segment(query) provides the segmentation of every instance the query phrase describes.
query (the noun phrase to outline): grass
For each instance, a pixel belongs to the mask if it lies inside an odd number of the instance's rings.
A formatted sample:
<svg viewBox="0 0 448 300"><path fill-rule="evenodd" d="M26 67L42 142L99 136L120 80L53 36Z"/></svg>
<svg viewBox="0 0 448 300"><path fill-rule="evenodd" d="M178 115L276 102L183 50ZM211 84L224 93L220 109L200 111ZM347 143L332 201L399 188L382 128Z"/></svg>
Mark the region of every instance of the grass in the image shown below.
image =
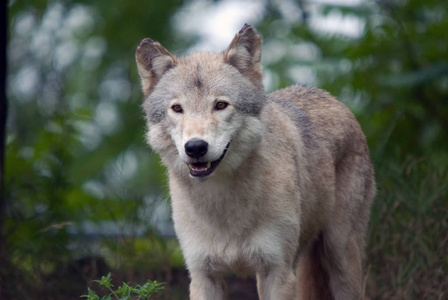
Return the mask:
<svg viewBox="0 0 448 300"><path fill-rule="evenodd" d="M367 253L368 259L369 277L367 285L367 295L372 299L446 299L448 295L448 227L447 223L448 213L448 169L446 165L426 160L408 159L401 165L392 165L388 164L387 168L377 167L378 194L372 208L371 219L369 228Z"/></svg>

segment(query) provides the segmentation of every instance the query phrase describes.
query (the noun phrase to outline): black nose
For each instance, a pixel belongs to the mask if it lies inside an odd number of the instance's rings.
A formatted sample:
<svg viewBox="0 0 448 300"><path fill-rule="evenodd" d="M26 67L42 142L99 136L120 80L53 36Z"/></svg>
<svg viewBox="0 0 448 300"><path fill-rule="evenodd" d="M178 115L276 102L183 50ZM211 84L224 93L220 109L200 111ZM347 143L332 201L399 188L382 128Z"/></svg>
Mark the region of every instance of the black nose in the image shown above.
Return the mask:
<svg viewBox="0 0 448 300"><path fill-rule="evenodd" d="M208 143L203 140L199 139L192 139L185 144L185 151L187 155L193 158L198 158L202 157L207 153L208 149Z"/></svg>

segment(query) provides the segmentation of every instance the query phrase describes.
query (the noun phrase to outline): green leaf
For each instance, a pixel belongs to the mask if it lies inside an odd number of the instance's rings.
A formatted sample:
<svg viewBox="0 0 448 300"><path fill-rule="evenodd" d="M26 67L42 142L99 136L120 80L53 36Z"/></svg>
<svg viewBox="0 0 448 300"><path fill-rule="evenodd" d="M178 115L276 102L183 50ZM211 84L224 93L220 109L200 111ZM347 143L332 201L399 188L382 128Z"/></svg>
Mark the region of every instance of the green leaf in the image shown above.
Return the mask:
<svg viewBox="0 0 448 300"><path fill-rule="evenodd" d="M109 274L106 276L102 276L101 280L94 280L92 281L100 284L100 285L105 287L109 289L110 289L114 286L111 283L111 273L107 273Z"/></svg>
<svg viewBox="0 0 448 300"><path fill-rule="evenodd" d="M133 288L126 283L123 282L121 286L115 291L118 294L123 296L121 297L126 297L130 296L133 291Z"/></svg>
<svg viewBox="0 0 448 300"><path fill-rule="evenodd" d="M163 284L165 283L159 283L155 281L148 280L148 282L142 286L137 286L138 288L134 292L138 295L138 299L147 299L152 295L159 291L160 290L164 289Z"/></svg>
<svg viewBox="0 0 448 300"><path fill-rule="evenodd" d="M82 295L81 298L87 298L87 300L98 300L100 299L98 295L95 292L89 288L88 289L88 295Z"/></svg>

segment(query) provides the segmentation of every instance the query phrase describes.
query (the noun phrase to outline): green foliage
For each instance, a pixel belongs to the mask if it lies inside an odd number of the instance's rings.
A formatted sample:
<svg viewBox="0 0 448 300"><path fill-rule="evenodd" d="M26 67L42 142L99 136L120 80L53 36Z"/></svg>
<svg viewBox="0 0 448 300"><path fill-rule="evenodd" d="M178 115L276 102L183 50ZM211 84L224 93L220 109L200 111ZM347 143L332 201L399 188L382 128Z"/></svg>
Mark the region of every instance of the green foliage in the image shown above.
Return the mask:
<svg viewBox="0 0 448 300"><path fill-rule="evenodd" d="M101 286L106 288L110 293L110 294L101 297L97 295L94 291L88 288L88 295L80 296L89 300L109 300L113 298L116 299L130 300L131 299L148 299L159 291L163 289L164 283L159 283L156 281L147 280L149 281L142 286L138 285L134 287L130 286L128 283L124 283L115 290L113 288L114 286L111 282L111 272L106 276L102 276L101 280L94 280L93 282L99 283Z"/></svg>
<svg viewBox="0 0 448 300"><path fill-rule="evenodd" d="M272 5L268 15L259 27L265 38L265 44L275 44L285 53L279 61L275 60L267 65L267 70L273 70L277 79L272 89L286 86L295 81L290 71L296 67L308 69L315 77L313 84L328 90L348 105L356 114L368 138L376 162L386 156L401 160L410 154L420 156L428 153L443 152L447 144L446 133L448 129L448 65L446 44L448 23L447 19L448 3L436 0L426 1L410 0L412 1L366 1L357 6L352 7L340 5L320 5L317 11L324 15L336 14L344 18L354 18L360 21L364 28L359 37L348 37L343 34L318 32L305 19L291 23L284 19L279 18L280 12Z"/></svg>
<svg viewBox="0 0 448 300"><path fill-rule="evenodd" d="M134 52L140 40L148 36L164 41L170 34L169 16L181 5L180 1L109 2L62 1L12 1L9 6L9 30L8 85L9 115L7 132L5 170L5 194L6 198L4 235L7 264L0 263L1 290L11 291L4 297L26 299L40 290L43 298L50 299L47 293L63 292L70 288L61 282L50 288L42 286L55 275L71 268L75 262L85 257L108 256L107 264L116 268L140 266L142 261L152 270L166 269L172 256L178 261L178 244L157 237L151 225L152 212L155 206L166 200L165 185L165 172L158 159L147 146L144 139L145 123L140 107L142 99L134 58ZM73 274L79 282L85 283L85 268L76 268ZM139 245L144 242L151 244L144 250L165 248L165 252L160 251L148 256ZM131 258L124 260L117 255L123 251ZM11 269L16 270L17 276L12 276ZM18 278L22 281L21 288L17 284ZM125 22L120 19L127 15Z"/></svg>
<svg viewBox="0 0 448 300"><path fill-rule="evenodd" d="M372 210L368 243L368 261L370 269L368 291L367 295L376 295L381 299L389 299L395 296L404 299L443 299L446 295L448 284L446 277L448 270L448 262L445 257L448 250L448 237L446 233L448 230L446 210L448 195L448 170L445 164L440 164L433 160L424 158L420 159L408 158L403 163L388 164L377 169L377 175L379 188L377 200Z"/></svg>

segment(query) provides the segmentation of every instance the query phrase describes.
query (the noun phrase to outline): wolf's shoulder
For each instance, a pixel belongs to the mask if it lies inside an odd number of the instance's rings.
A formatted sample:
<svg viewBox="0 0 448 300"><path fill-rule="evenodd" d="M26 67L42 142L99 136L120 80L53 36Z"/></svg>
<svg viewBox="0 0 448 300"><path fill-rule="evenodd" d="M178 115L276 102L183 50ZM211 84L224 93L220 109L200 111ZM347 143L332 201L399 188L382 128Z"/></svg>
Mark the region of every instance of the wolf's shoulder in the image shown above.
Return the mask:
<svg viewBox="0 0 448 300"><path fill-rule="evenodd" d="M320 114L319 111L338 111L343 114L347 113L351 114L346 106L326 91L318 88L304 85L293 85L283 89L277 90L268 94L268 102L278 103L284 106L294 107L308 113L315 114L315 113Z"/></svg>
<svg viewBox="0 0 448 300"><path fill-rule="evenodd" d="M312 136L318 140L332 141L333 144L342 144L346 141L355 136L364 137L354 115L350 111L347 106L338 100L329 93L321 89L300 85L294 85L268 94L268 105L272 111L275 106L281 110L295 122L298 128L303 131L305 129Z"/></svg>

